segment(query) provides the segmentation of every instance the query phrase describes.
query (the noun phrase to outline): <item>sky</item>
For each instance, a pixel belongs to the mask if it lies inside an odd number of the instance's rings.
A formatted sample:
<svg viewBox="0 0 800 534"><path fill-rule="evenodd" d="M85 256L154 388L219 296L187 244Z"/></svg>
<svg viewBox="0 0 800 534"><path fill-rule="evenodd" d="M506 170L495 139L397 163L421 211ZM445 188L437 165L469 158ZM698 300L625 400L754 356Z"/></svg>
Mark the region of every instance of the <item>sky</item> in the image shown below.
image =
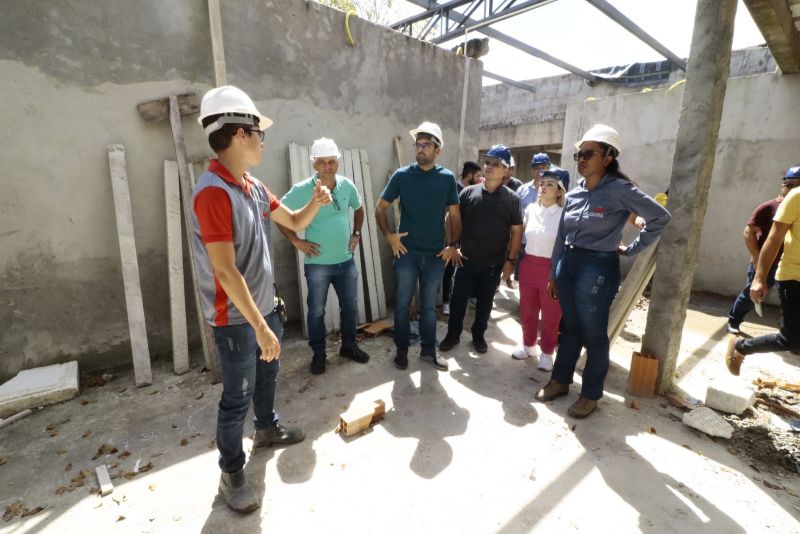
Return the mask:
<svg viewBox="0 0 800 534"><path fill-rule="evenodd" d="M664 59L661 55L584 0L557 0L549 4L492 25L493 28L584 70L591 70L609 66ZM610 3L658 41L680 57L688 57L697 0L610 0ZM493 39L490 42L490 52L482 58L485 70L516 80L525 80L565 74L564 70ZM733 50L761 44L765 41L743 3L739 0L734 29ZM424 10L404 0L394 0L392 8L395 21ZM441 45L449 49L459 44L462 39ZM484 77L483 85L499 83Z"/></svg>

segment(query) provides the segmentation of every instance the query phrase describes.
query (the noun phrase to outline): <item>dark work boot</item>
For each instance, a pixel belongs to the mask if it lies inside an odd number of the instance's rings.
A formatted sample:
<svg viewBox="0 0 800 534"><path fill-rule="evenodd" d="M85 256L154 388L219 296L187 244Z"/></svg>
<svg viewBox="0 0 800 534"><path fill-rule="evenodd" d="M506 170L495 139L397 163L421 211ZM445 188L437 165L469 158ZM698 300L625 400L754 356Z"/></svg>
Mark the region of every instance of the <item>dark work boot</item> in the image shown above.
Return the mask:
<svg viewBox="0 0 800 534"><path fill-rule="evenodd" d="M439 342L439 350L444 351L449 351L454 347L460 342L460 338L458 335L454 335L448 332L443 340Z"/></svg>
<svg viewBox="0 0 800 534"><path fill-rule="evenodd" d="M472 332L472 339L475 350L479 353L486 353L488 350L488 346L485 340L483 333Z"/></svg>
<svg viewBox="0 0 800 534"><path fill-rule="evenodd" d="M367 363L369 360L369 355L361 349L356 345L346 347L340 347L339 355L350 359L356 362L361 363Z"/></svg>
<svg viewBox="0 0 800 534"><path fill-rule="evenodd" d="M256 431L253 438L253 443L256 448L263 447L272 444L287 445L296 443L302 441L305 436L304 432L299 429L289 429L279 424L278 424Z"/></svg>
<svg viewBox="0 0 800 534"><path fill-rule="evenodd" d="M223 497L226 503L232 510L243 513L249 513L257 509L260 505L259 500L252 488L247 483L243 469L232 473L221 473L219 485L219 491Z"/></svg>
<svg viewBox="0 0 800 534"><path fill-rule="evenodd" d="M322 353L323 354L314 354L310 366L310 372L315 375L319 375L325 373L326 367L326 354Z"/></svg>
<svg viewBox="0 0 800 534"><path fill-rule="evenodd" d="M397 368L401 370L405 370L408 366L407 349L401 349L397 348L397 353L393 361L393 365Z"/></svg>

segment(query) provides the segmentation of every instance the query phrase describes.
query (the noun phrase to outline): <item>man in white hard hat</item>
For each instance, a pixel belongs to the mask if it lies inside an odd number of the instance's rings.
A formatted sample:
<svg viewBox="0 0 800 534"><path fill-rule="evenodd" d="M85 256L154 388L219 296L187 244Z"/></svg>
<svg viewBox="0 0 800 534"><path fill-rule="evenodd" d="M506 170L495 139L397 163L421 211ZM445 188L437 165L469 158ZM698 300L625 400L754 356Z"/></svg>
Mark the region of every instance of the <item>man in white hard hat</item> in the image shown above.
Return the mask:
<svg viewBox="0 0 800 534"><path fill-rule="evenodd" d="M294 231L279 224L278 228L304 256L304 273L307 283L307 324L309 344L312 350L311 374L325 373L327 356L325 350L325 310L329 289L332 284L339 299L341 314L341 346L339 355L360 363L367 363L369 355L358 347L356 339L358 274L354 260L354 251L360 240L365 211L355 184L349 178L337 174L341 154L333 139L321 138L313 142L310 153L313 168L316 172L313 176L294 185L280 201L290 209L298 209L308 203L318 182L330 190L333 202L321 208L305 231L305 239L301 239ZM350 225L349 209L354 210L352 232Z"/></svg>
<svg viewBox="0 0 800 534"><path fill-rule="evenodd" d="M240 512L250 512L259 507L260 500L246 481L243 469L246 459L242 444L244 422L251 402L254 410L255 446L295 443L304 439L303 431L287 429L280 424L273 408L283 330L280 307L274 289L273 264L269 251L268 219L297 231L308 225L322 206L331 202L330 192L321 184L316 184L312 197L302 209L293 211L282 205L263 183L249 174L246 169L262 162L264 131L273 122L258 111L249 96L234 86L223 86L209 91L202 99L199 121L207 136L209 144L216 154L207 171L200 176L192 196L192 229L190 237L204 317L211 324L219 354L223 387L218 411L216 437L221 473L219 489L229 507Z"/></svg>
<svg viewBox="0 0 800 534"><path fill-rule="evenodd" d="M409 308L419 280L421 360L431 363L437 370L446 370L449 363L438 353L436 339L436 300L446 263L459 261L457 249L454 245L459 242L461 231L461 220L455 175L435 162L444 147L440 126L431 122L424 122L409 132L415 143L416 163L398 169L390 178L379 199L375 214L378 225L391 246L395 261L396 302L394 316L394 336L397 352L393 362L398 369L406 369L408 365L407 355L410 337ZM401 216L400 228L397 233L390 230L386 211L392 202L399 197ZM445 214L450 216L450 243L445 243Z"/></svg>

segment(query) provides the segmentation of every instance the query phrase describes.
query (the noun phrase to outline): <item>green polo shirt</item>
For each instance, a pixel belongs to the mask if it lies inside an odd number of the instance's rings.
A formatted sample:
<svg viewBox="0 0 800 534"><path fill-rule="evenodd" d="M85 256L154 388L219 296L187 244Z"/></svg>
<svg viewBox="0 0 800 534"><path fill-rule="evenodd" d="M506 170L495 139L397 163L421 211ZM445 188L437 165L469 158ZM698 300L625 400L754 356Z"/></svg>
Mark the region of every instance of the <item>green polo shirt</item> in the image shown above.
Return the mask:
<svg viewBox="0 0 800 534"><path fill-rule="evenodd" d="M320 208L316 216L305 230L305 239L310 242L318 244L319 255L314 257L306 256L304 260L307 264L330 265L344 262L352 259L352 252L347 248L351 234L349 209L358 210L362 205L362 200L355 186L351 180L341 175L336 175L336 186L332 192L335 201ZM317 177L316 175L294 185L284 196L281 201L285 206L292 210L300 209L311 200Z"/></svg>

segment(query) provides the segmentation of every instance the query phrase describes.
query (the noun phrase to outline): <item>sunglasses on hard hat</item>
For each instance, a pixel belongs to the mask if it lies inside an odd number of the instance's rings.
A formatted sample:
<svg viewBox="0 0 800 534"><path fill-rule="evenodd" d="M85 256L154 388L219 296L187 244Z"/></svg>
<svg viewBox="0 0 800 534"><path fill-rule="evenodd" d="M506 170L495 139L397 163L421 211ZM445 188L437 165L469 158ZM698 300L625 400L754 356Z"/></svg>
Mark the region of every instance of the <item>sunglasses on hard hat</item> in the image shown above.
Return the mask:
<svg viewBox="0 0 800 534"><path fill-rule="evenodd" d="M587 150L579 151L573 154L573 158L576 163L581 159L583 159L586 161L590 160L595 154L601 154L601 152L596 150L588 149Z"/></svg>

